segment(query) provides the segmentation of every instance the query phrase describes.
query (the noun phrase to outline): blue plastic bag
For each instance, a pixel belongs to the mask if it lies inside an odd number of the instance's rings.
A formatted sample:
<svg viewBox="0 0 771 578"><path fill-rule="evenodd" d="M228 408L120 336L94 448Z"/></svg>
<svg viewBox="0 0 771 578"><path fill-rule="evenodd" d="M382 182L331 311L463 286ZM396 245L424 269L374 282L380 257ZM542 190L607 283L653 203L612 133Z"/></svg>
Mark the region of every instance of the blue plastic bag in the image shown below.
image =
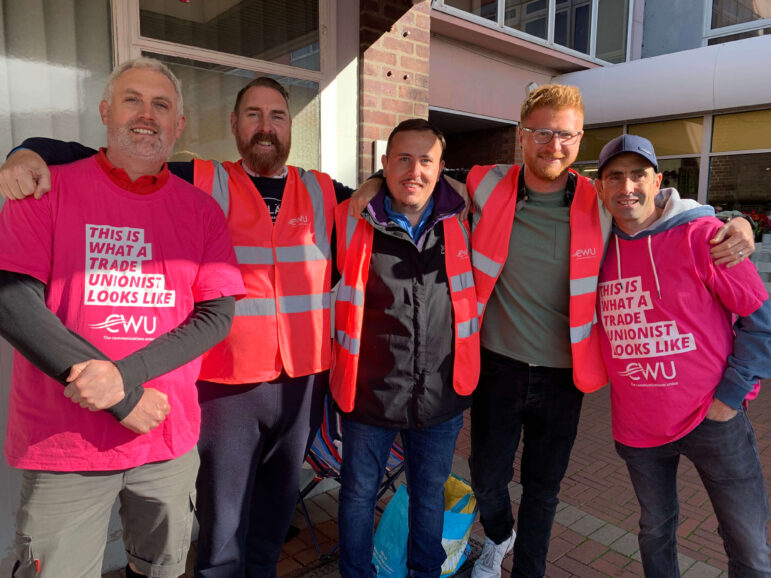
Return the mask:
<svg viewBox="0 0 771 578"><path fill-rule="evenodd" d="M445 485L445 511L442 541L447 557L442 567L442 576L452 576L465 561L470 553L469 538L477 510L475 498L468 483L456 476L451 475ZM407 551L409 499L406 486L401 485L387 506L382 516L375 535L373 558L373 563L377 569L379 577L390 578L404 578L407 574Z"/></svg>

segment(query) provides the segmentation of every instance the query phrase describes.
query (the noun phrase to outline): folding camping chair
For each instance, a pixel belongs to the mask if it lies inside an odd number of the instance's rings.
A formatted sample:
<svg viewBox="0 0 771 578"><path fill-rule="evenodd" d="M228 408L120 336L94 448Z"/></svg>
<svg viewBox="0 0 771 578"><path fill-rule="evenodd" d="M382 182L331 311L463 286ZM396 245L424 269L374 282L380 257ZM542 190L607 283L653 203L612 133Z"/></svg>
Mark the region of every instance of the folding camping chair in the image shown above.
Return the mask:
<svg viewBox="0 0 771 578"><path fill-rule="evenodd" d="M313 478L300 490L298 502L310 532L317 554L321 560L328 560L339 547L339 543L334 545L327 553L322 552L306 506L304 500L313 489L324 479L333 479L339 483L341 466L341 450L343 441L340 416L335 407L331 395L327 395L324 402L324 413L322 422L306 458L306 462L310 465L314 472ZM394 442L391 448L389 457L386 467L386 472L377 495L377 501L381 498L389 488L395 493L396 489L395 482L405 467L403 449L398 443ZM381 507L376 507L378 511L382 511Z"/></svg>

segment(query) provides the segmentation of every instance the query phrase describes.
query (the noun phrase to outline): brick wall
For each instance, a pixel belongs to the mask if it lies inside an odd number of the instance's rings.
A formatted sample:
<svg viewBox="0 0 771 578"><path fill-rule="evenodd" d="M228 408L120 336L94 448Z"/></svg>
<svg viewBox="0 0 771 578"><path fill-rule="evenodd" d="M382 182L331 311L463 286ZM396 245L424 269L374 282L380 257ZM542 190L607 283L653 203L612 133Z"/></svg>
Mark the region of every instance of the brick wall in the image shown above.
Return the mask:
<svg viewBox="0 0 771 578"><path fill-rule="evenodd" d="M416 117L428 118L429 81L430 0L361 0L360 5L359 157L360 181L369 175L373 166L373 143L377 140L386 140L392 129L403 120ZM380 162L377 158L376 168L380 168Z"/></svg>

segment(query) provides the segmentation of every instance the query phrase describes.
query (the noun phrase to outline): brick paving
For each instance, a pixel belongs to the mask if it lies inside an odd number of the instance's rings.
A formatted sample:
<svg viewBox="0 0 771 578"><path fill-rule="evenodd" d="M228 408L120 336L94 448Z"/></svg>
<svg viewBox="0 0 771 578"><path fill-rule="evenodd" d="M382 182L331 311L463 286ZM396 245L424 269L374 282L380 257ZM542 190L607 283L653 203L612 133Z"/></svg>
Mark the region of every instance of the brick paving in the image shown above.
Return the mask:
<svg viewBox="0 0 771 578"><path fill-rule="evenodd" d="M615 453L611 431L609 389L585 396L578 436L560 495L560 503L552 533L546 572L548 578L634 577L643 575L638 549L636 533L639 516L639 508L623 462ZM680 569L685 578L703 578L727 576L727 563L713 510L696 470L687 459L682 459L679 470L678 489L681 501L680 524L678 534ZM293 522L304 529L285 546L279 566L279 576L291 578L298 576L338 576L335 557L325 566L319 563L303 518L298 514ZM767 486L771 488L771 380L767 380L759 398L750 404L749 414L757 435ZM311 510L311 516L327 547L335 542L335 510L330 504L337 499L337 490L333 489L308 500L309 504L322 503L322 507ZM470 448L469 420L468 416L459 436L453 472L468 480L467 458ZM471 531L476 551L485 538L478 520ZM514 480L510 485L513 504L518 504L522 488ZM510 571L513 559L510 554L504 561L504 569ZM519 455L515 463L515 480L520 480Z"/></svg>
<svg viewBox="0 0 771 578"><path fill-rule="evenodd" d="M611 432L609 389L585 396L578 436L560 495L560 503L552 533L546 572L548 578L634 577L643 575L636 537L639 509L623 462L615 453ZM712 507L695 469L687 459L682 459L679 470L678 489L681 501L680 524L678 534L680 569L685 578L707 578L727 576L727 563ZM336 553L325 564L319 561L308 529L299 509L293 522L300 532L285 544L278 566L278 577L283 578L339 576ZM323 552L328 552L337 542L337 489L333 487L305 500ZM749 413L757 435L767 486L771 488L771 380L766 380L760 397L751 403ZM465 479L469 478L467 460L470 448L468 414L457 443L453 471ZM473 556L477 556L485 536L477 520L472 531ZM519 503L522 487L514 480L510 485L513 505ZM513 560L510 553L504 560L503 569L510 572ZM515 480L520 480L519 455L515 463ZM464 578L470 575L468 563L458 575ZM122 570L105 576L111 578L122 577Z"/></svg>

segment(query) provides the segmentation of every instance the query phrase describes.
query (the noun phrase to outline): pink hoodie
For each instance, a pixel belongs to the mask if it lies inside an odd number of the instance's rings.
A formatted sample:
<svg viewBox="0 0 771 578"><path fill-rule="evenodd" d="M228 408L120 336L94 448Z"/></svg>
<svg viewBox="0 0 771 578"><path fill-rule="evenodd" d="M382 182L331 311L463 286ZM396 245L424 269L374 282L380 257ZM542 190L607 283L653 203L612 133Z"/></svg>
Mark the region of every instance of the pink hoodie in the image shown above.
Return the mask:
<svg viewBox="0 0 771 578"><path fill-rule="evenodd" d="M676 191L664 190L660 201L666 204L663 216L646 230L631 238L616 230L605 257L599 280L598 318L603 328L601 339L604 359L610 376L614 438L623 444L635 447L654 447L680 439L701 423L708 411L733 349L733 314L744 318L759 309L768 296L753 264L748 261L730 269L712 264L708 243L722 223L709 215L713 210L690 201L680 200Z"/></svg>

